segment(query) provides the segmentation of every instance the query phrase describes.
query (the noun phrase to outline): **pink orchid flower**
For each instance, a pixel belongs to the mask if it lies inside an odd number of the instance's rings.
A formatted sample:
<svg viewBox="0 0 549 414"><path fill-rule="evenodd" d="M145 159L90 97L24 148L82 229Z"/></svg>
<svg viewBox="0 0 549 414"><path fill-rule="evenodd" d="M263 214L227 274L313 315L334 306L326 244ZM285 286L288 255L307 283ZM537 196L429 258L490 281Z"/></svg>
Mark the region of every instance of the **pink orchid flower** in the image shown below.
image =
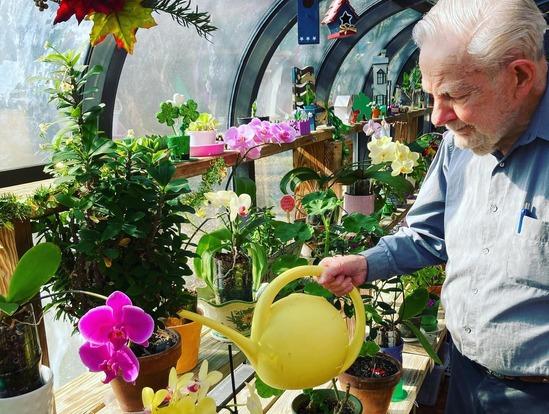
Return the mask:
<svg viewBox="0 0 549 414"><path fill-rule="evenodd" d="M248 125L255 131L255 135L254 139L257 144L271 143L273 138L272 125L269 121L262 121L257 118L253 118L251 122Z"/></svg>
<svg viewBox="0 0 549 414"><path fill-rule="evenodd" d="M95 345L91 343L87 342L79 348L79 354L84 365L92 372L99 372L104 371L106 376L102 383L107 384L119 375L127 382L133 382L137 379L139 372L139 361L131 350L126 345L116 350L112 343L107 343L99 345Z"/></svg>
<svg viewBox="0 0 549 414"><path fill-rule="evenodd" d="M290 143L296 140L297 134L296 130L286 122L284 122L273 125L272 130L274 139L273 142L282 144L283 143Z"/></svg>
<svg viewBox="0 0 549 414"><path fill-rule="evenodd" d="M152 317L146 313L140 308L132 305L130 298L120 291L114 291L107 299L105 306L99 306L87 312L80 320L78 326L80 332L86 341L94 345L112 344L115 350L119 350L126 347L128 340L140 345L147 346L148 340L152 334L154 329L154 321Z"/></svg>
<svg viewBox="0 0 549 414"><path fill-rule="evenodd" d="M256 131L250 125L242 125L241 126L229 128L224 136L224 140L228 147L231 149L239 151L242 156L249 150L247 157L253 159L258 158L260 153L260 149L252 147L258 146L255 140Z"/></svg>

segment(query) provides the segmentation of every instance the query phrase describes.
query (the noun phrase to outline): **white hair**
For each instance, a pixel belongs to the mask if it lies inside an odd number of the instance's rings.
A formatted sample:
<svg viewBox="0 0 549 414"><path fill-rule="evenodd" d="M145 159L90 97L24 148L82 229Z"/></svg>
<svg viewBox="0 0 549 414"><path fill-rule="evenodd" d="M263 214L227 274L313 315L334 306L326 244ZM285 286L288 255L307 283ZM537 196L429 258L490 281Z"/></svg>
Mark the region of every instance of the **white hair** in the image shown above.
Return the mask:
<svg viewBox="0 0 549 414"><path fill-rule="evenodd" d="M524 58L537 61L544 57L544 35L547 25L541 12L533 0L439 0L437 4L431 9L415 27L413 33L414 40L420 48L427 41L439 40L449 36L455 36L462 41L466 52L472 58L474 62L486 68L497 68L517 58Z"/></svg>

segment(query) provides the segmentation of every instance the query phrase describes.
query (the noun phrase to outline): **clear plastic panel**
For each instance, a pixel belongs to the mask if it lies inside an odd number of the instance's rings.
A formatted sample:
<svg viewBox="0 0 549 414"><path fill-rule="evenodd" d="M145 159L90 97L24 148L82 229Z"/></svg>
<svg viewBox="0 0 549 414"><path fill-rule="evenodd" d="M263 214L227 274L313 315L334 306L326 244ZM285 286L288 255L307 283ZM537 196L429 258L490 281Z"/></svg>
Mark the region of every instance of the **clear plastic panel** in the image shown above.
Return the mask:
<svg viewBox="0 0 549 414"><path fill-rule="evenodd" d="M75 19L53 26L53 20L57 7L53 5L41 13L32 1L0 0L0 19L3 29L0 33L0 142L2 146L0 153L0 171L9 170L43 164L47 159L47 154L40 150L40 146L44 141L39 134L39 124L55 121L56 115L55 108L47 102L48 96L34 79L47 76L50 70L49 65L37 62L37 59L45 53L44 45L47 40L62 51L73 48L85 52L88 44L88 38L91 24L84 20L79 27ZM48 140L54 136L54 128L47 135ZM82 58L86 57L84 52Z"/></svg>
<svg viewBox="0 0 549 414"><path fill-rule="evenodd" d="M162 101L172 98L174 93L179 93L198 102L200 112L210 112L220 121L222 126L226 125L231 90L243 52L262 17L273 4L273 0L234 0L230 2L209 0L198 3L199 10L211 12L212 24L218 27L211 38L211 43L199 36L193 28L185 28L172 21L171 17L165 14L155 14L158 26L148 30L140 30L137 34L137 42L134 54L127 57L121 76L116 99L114 114L113 137L124 136L128 129L133 129L136 135L170 133L170 129L158 123L155 116Z"/></svg>
<svg viewBox="0 0 549 414"><path fill-rule="evenodd" d="M365 79L371 69L373 57L378 55L395 36L402 30L414 21L420 14L412 9L408 9L394 15L377 25L362 37L345 59L335 79L330 95L332 100L338 95L349 95L358 93L361 89Z"/></svg>

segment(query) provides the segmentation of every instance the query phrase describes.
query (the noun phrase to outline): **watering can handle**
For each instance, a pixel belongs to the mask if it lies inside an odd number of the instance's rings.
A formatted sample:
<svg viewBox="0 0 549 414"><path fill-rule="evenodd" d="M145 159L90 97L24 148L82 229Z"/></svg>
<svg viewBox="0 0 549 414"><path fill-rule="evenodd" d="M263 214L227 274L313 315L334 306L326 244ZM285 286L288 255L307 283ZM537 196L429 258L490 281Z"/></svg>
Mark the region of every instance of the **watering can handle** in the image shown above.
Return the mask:
<svg viewBox="0 0 549 414"><path fill-rule="evenodd" d="M287 270L275 278L259 298L256 305L256 309L254 313L254 323L252 327L251 338L255 342L265 326L269 323L270 315L270 308L276 296L285 286L293 281L301 278L313 276L317 278L321 275L323 268L320 266L300 266ZM349 294L355 309L355 329L353 338L349 342L346 359L340 372L345 371L354 361L357 357L364 341L365 333L365 315L363 302L358 289L354 288Z"/></svg>

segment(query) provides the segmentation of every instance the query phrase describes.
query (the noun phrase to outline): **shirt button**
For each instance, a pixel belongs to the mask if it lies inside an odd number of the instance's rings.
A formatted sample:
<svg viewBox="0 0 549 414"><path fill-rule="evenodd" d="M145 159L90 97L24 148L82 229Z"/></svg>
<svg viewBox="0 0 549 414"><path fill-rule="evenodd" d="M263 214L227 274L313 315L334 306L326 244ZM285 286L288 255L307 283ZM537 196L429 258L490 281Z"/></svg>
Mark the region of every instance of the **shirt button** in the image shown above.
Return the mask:
<svg viewBox="0 0 549 414"><path fill-rule="evenodd" d="M493 213L497 212L498 208L497 205L493 204L490 207L491 212L495 212Z"/></svg>
<svg viewBox="0 0 549 414"><path fill-rule="evenodd" d="M500 162L499 165L499 167L503 168L505 166L505 162Z"/></svg>
<svg viewBox="0 0 549 414"><path fill-rule="evenodd" d="M465 327L464 329L467 334L470 334L472 331L473 330L469 327Z"/></svg>
<svg viewBox="0 0 549 414"><path fill-rule="evenodd" d="M477 288L473 288L475 289L472 289L473 294L477 295L475 294L477 294L479 290Z"/></svg>
<svg viewBox="0 0 549 414"><path fill-rule="evenodd" d="M489 249L487 248L483 248L482 250L482 254L487 255L489 253Z"/></svg>

